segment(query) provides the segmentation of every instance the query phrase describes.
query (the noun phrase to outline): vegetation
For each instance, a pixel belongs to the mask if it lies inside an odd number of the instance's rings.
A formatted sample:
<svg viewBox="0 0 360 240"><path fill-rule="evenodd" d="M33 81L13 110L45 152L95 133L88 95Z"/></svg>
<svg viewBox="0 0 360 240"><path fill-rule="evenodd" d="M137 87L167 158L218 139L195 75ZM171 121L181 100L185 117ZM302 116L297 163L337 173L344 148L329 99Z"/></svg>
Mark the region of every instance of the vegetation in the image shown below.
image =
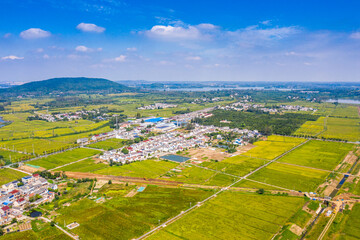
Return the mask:
<svg viewBox="0 0 360 240"><path fill-rule="evenodd" d="M10 182L21 178L27 175L27 174L7 168L2 168L4 169L0 169L0 186L2 185Z"/></svg>
<svg viewBox="0 0 360 240"><path fill-rule="evenodd" d="M88 147L100 149L107 150L117 149L123 146L125 141L126 140L120 139L112 138L114 139L110 139L102 141L88 145Z"/></svg>
<svg viewBox="0 0 360 240"><path fill-rule="evenodd" d="M330 139L353 141L359 141L360 139L360 126L359 119L337 118L329 117L327 120L326 131L323 133L319 135L319 137L332 140Z"/></svg>

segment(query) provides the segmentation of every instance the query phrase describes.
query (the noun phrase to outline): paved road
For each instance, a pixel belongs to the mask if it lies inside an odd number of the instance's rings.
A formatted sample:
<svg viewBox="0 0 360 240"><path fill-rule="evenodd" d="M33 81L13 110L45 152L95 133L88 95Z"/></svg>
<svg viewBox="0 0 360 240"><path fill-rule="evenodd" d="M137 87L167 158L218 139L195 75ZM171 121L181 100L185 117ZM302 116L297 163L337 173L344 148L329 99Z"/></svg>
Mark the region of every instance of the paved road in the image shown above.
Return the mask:
<svg viewBox="0 0 360 240"><path fill-rule="evenodd" d="M327 224L318 238L318 240L322 240L326 233L330 227L336 216L337 212L335 212L331 217Z"/></svg>

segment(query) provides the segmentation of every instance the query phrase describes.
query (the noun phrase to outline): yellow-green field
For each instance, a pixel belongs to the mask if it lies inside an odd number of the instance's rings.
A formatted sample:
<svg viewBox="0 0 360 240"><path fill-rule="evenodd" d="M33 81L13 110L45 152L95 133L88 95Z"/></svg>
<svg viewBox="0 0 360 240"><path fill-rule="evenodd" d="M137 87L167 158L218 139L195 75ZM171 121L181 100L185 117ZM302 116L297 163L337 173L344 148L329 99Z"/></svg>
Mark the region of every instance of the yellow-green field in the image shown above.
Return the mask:
<svg viewBox="0 0 360 240"><path fill-rule="evenodd" d="M18 171L7 168L3 168L5 169L0 169L0 186L2 185L18 179L23 177L27 175L23 173Z"/></svg>
<svg viewBox="0 0 360 240"><path fill-rule="evenodd" d="M305 139L289 137L279 136L273 135L268 137L269 138L265 141L260 141L255 143L256 147L250 150L243 154L243 155L257 158L262 158L266 159L271 160L275 158L285 152L291 149L305 141Z"/></svg>
<svg viewBox="0 0 360 240"><path fill-rule="evenodd" d="M326 118L324 117L320 117L315 121L308 121L303 124L300 128L295 131L294 135L307 136L315 136L315 135L320 133L324 130L324 126L326 123Z"/></svg>
<svg viewBox="0 0 360 240"><path fill-rule="evenodd" d="M327 120L327 128L325 132L320 135L319 136L319 137L341 139L351 141L360 141L360 119L339 118L329 117Z"/></svg>

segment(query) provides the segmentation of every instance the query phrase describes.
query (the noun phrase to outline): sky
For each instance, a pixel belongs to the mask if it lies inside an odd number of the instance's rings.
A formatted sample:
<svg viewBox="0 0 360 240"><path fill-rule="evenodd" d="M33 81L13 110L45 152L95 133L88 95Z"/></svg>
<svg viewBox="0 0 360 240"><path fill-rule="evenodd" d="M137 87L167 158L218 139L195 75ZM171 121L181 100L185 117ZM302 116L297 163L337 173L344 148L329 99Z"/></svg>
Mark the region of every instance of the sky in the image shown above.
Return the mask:
<svg viewBox="0 0 360 240"><path fill-rule="evenodd" d="M0 83L20 83L58 77L100 77L116 81L125 80L174 81L287 81L360 82L360 1L284 0L261 1L229 0L196 0L154 0L148 1L130 0L0 0Z"/></svg>

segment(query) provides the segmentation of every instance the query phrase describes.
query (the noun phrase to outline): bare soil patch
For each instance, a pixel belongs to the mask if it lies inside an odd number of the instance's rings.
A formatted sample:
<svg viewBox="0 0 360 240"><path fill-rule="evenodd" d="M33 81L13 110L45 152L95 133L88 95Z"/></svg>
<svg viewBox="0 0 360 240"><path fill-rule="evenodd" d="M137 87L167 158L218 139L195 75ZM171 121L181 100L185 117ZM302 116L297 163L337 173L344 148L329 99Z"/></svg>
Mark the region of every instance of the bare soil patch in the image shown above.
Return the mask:
<svg viewBox="0 0 360 240"><path fill-rule="evenodd" d="M19 167L19 169L30 173L33 173L37 171L42 171L46 170L45 168L41 167L37 168L26 165L23 165Z"/></svg>
<svg viewBox="0 0 360 240"><path fill-rule="evenodd" d="M295 234L299 236L302 234L303 230L302 228L295 224L293 224L290 228L289 230Z"/></svg>

